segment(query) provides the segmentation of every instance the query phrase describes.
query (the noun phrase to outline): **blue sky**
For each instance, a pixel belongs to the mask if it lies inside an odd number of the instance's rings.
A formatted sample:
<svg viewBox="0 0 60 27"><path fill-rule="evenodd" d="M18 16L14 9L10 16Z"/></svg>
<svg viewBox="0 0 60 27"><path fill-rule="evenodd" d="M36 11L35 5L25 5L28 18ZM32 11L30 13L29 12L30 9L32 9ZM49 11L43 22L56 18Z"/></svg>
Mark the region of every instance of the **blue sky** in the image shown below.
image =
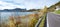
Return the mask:
<svg viewBox="0 0 60 27"><path fill-rule="evenodd" d="M50 6L58 2L59 1L60 1L60 0L4 0L0 0L0 10L7 9L20 8L26 8L27 10L35 8L37 9L40 8L40 9L44 7L45 6L49 7Z"/></svg>

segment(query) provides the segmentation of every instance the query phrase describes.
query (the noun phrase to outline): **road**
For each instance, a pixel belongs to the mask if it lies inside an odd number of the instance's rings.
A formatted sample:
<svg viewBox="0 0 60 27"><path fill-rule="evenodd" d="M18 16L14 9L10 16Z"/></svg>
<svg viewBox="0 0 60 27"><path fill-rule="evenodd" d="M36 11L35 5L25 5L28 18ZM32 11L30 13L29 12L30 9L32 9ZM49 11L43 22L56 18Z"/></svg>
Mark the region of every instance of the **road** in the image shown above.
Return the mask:
<svg viewBox="0 0 60 27"><path fill-rule="evenodd" d="M52 13L47 13L47 27L60 27L60 15L59 15Z"/></svg>

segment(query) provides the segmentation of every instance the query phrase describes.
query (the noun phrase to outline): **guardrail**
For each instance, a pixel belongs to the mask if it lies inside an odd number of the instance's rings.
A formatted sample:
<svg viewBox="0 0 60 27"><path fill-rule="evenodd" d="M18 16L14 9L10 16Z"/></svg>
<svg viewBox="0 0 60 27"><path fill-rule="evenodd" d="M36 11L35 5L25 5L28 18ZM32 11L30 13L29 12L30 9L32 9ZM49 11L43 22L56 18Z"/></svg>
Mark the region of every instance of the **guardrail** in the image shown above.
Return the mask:
<svg viewBox="0 0 60 27"><path fill-rule="evenodd" d="M45 14L45 15L40 17L40 18L35 26L36 27L41 27L40 24L41 26L42 21L44 21L44 23L42 27L48 27L47 26L47 19L46 21L47 14Z"/></svg>

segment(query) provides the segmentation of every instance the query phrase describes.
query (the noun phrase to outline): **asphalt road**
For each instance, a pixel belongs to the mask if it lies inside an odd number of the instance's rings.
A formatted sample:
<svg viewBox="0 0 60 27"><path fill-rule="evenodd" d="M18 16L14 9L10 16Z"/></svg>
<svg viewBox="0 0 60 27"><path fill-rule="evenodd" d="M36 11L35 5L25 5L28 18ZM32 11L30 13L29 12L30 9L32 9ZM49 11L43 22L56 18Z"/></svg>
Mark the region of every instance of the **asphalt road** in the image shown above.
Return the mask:
<svg viewBox="0 0 60 27"><path fill-rule="evenodd" d="M47 27L60 27L60 15L59 15L52 13L47 13Z"/></svg>

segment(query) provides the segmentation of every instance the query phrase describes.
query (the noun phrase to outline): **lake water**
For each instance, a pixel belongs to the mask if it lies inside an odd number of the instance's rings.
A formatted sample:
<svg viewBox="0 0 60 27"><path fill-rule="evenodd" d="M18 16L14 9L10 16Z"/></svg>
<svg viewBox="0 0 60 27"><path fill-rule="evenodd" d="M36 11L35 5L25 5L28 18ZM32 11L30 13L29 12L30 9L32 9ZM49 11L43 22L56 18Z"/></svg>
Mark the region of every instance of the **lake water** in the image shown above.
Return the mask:
<svg viewBox="0 0 60 27"><path fill-rule="evenodd" d="M35 13L33 12L0 12L0 22L4 22L5 20L5 22L9 20L7 19L11 16L23 16ZM27 18L21 21L27 20L29 19Z"/></svg>

